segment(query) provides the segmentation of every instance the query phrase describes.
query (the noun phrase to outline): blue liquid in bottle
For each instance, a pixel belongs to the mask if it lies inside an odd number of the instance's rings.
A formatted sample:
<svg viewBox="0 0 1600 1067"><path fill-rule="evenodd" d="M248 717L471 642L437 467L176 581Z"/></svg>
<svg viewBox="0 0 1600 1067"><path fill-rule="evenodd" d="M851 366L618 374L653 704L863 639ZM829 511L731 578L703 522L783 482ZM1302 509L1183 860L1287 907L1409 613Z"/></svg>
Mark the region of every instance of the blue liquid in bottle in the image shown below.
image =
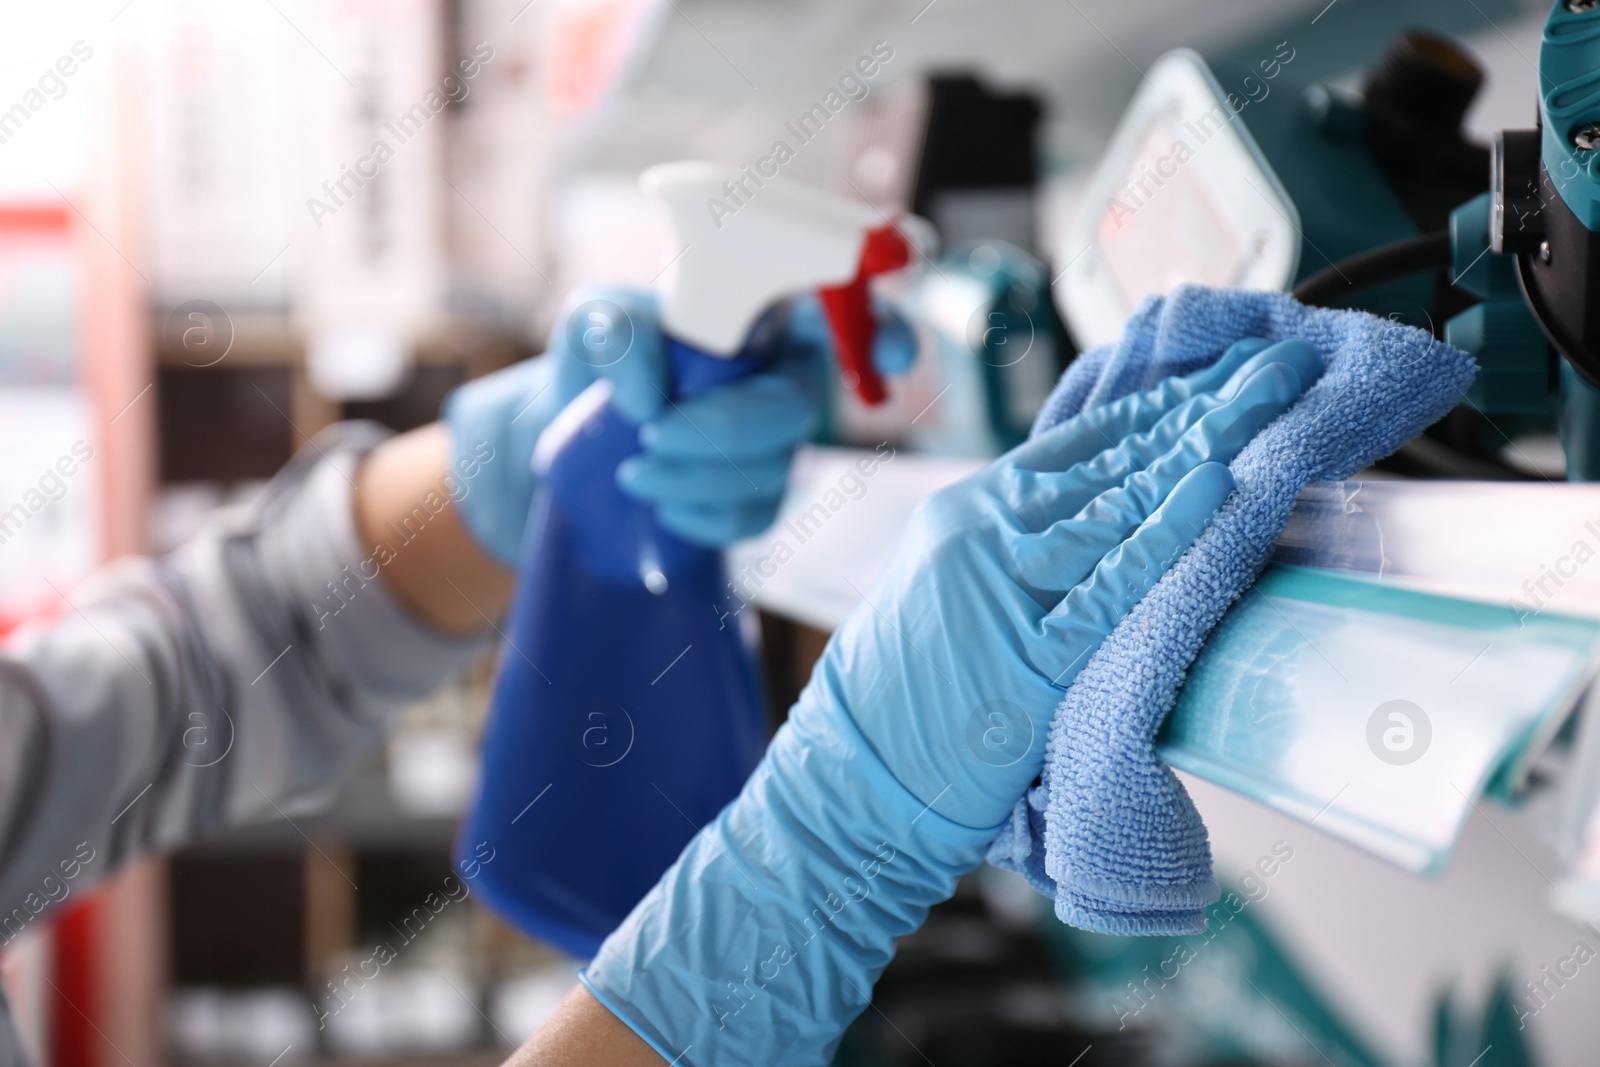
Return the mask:
<svg viewBox="0 0 1600 1067"><path fill-rule="evenodd" d="M740 606L729 591L722 553L685 542L656 524L651 508L622 494L614 476L619 463L640 451L637 428L606 403L590 414L555 454L530 516L524 561L508 620L483 741L483 776L476 804L463 823L457 850L463 862L481 842L494 851L473 885L494 910L529 934L580 957L590 957L700 829L733 799L765 749L767 730L758 654L729 614ZM667 338L665 346L678 397L688 397L753 373L763 360L751 347L731 359L712 356Z"/></svg>

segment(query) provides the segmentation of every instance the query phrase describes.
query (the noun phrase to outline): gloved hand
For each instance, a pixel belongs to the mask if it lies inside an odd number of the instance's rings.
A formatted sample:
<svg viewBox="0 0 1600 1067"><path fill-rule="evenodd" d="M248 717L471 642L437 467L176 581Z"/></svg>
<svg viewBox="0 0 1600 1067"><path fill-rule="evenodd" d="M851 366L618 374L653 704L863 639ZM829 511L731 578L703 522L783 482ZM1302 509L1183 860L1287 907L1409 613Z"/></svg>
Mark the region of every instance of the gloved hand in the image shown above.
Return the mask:
<svg viewBox="0 0 1600 1067"><path fill-rule="evenodd" d="M1321 359L1309 344L1236 344L1213 368L1083 413L924 502L882 577L831 641L794 710L740 796L700 835L605 945L582 978L596 997L669 1060L691 1064L826 1064L848 1022L864 1008L898 938L920 926L928 907L952 894L958 876L977 865L1005 817L1042 769L1047 728L1064 691L1101 642L1199 534L1233 487L1226 463L1321 374Z"/></svg>
<svg viewBox="0 0 1600 1067"><path fill-rule="evenodd" d="M654 296L643 291L608 286L574 295L550 336L545 354L463 385L446 400L441 416L451 429L454 471L478 470L457 508L470 534L489 555L509 569L517 565L524 527L538 482L531 463L535 442L558 413L596 380L610 380L617 410L640 427L644 452L618 467L619 484L630 496L652 504L662 525L690 542L717 548L765 529L775 519L794 451L815 429L820 360L829 352L828 334L815 299L797 300L771 344L772 354L764 371L709 393L683 400L672 401ZM904 373L915 354L915 343L905 321L881 308L873 361L883 373Z"/></svg>

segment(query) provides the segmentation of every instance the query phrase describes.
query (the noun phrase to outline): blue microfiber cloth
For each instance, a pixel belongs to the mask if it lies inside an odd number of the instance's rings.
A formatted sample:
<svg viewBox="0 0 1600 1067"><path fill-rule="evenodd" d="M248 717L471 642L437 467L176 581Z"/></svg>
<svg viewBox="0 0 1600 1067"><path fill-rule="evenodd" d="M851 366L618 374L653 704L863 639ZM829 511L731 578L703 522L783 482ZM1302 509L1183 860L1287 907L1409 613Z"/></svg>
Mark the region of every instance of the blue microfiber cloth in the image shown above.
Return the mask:
<svg viewBox="0 0 1600 1067"><path fill-rule="evenodd" d="M1398 448L1457 405L1477 371L1471 357L1420 330L1358 311L1305 308L1286 294L1183 286L1167 297L1148 299L1132 317L1120 342L1085 353L1067 370L1034 425L1035 435L1084 410L1211 364L1233 343L1246 338L1305 339L1319 348L1327 371L1296 405L1260 433L1230 465L1237 487L1204 533L1110 635L1065 695L1052 723L1041 781L1020 801L989 852L989 861L1021 874L1054 900L1062 921L1087 930L1120 935L1184 935L1205 930L1204 907L1218 899L1205 825L1178 779L1154 754L1154 736L1209 633L1263 569L1303 487L1311 480L1342 480Z"/></svg>

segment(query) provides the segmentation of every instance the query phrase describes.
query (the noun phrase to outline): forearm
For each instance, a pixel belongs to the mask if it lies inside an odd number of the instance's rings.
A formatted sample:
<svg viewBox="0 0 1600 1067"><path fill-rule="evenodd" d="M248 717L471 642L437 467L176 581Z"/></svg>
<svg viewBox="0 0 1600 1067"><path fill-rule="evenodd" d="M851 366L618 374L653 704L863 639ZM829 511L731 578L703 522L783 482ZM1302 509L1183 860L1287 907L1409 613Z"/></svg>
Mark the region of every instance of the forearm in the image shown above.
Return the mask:
<svg viewBox="0 0 1600 1067"><path fill-rule="evenodd" d="M533 1037L514 1053L506 1063L506 1067L658 1067L664 1062L645 1042L595 999L588 989L580 985L573 990Z"/></svg>
<svg viewBox="0 0 1600 1067"><path fill-rule="evenodd" d="M667 1060L695 1067L724 1067L756 1063L777 1067L811 1067L829 1062L846 1025L865 1007L898 939L920 926L929 907L951 895L959 875L977 865L996 829L973 829L950 822L907 791L888 771L832 696L818 672L737 799L688 844L681 857L607 941L582 977L594 996Z"/></svg>
<svg viewBox="0 0 1600 1067"><path fill-rule="evenodd" d="M423 621L447 633L470 634L484 631L503 614L511 595L513 575L484 553L462 524L458 503L467 493L491 491L487 485L474 485L482 465L511 462L510 457L453 457L449 432L442 423L435 423L387 441L367 456L356 479L357 527L370 559L397 600Z"/></svg>
<svg viewBox="0 0 1600 1067"><path fill-rule="evenodd" d="M887 775L856 730L816 706L815 680L742 794L686 851L604 947L577 987L535 1035L509 1059L507 1067L645 1067L651 1065L813 1064L827 1062L845 1024L865 1006L875 981L899 937L920 925L929 905L949 895L958 872L976 863L989 833L956 826L927 810ZM863 798L868 832L815 835L826 827L839 830L826 798L846 795ZM901 851L915 837L919 858ZM802 765L812 778L795 779Z"/></svg>

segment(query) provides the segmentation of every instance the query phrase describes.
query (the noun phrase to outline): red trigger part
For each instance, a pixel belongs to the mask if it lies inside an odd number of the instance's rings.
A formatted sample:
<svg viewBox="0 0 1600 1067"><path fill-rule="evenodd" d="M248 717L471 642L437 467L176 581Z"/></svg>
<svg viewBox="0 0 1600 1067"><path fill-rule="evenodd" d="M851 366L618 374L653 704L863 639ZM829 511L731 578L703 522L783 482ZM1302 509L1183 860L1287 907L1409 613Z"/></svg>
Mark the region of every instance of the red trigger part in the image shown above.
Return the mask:
<svg viewBox="0 0 1600 1067"><path fill-rule="evenodd" d="M868 405L880 405L887 397L886 388L872 361L872 350L876 324L871 311L868 281L872 276L897 270L907 265L910 259L910 245L891 223L867 232L855 277L846 285L821 289L818 294L829 324L844 382Z"/></svg>

